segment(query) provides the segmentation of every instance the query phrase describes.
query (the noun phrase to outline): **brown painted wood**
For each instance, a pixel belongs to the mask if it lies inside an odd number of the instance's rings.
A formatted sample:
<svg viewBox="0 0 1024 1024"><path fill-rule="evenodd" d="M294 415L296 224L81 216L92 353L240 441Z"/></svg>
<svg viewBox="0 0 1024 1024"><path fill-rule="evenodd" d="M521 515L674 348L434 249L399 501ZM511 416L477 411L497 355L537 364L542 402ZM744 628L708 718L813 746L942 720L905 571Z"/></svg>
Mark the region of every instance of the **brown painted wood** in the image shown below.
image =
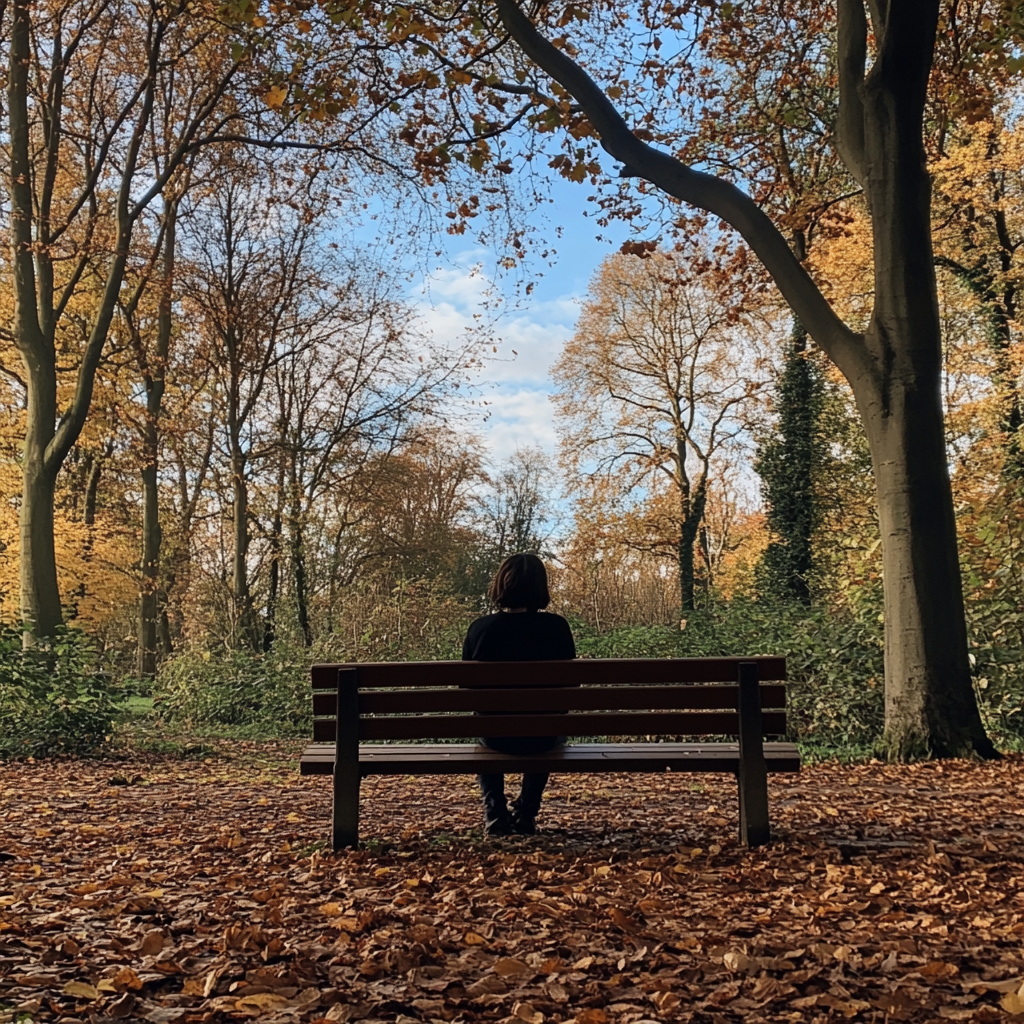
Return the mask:
<svg viewBox="0 0 1024 1024"><path fill-rule="evenodd" d="M737 736L739 725L738 713L734 712L673 712L624 714L514 715L477 716L469 715L359 718L359 740L470 738L482 735L505 736L685 735L690 736L717 734ZM786 728L785 713L770 712L764 715L764 729L770 735L784 735ZM333 739L335 725L332 719L318 719L313 722L313 738L319 742Z"/></svg>
<svg viewBox="0 0 1024 1024"><path fill-rule="evenodd" d="M346 666L321 664L311 666L311 680L313 691L327 689L334 690L337 686L339 669Z"/></svg>
<svg viewBox="0 0 1024 1024"><path fill-rule="evenodd" d="M508 773L527 771L577 773L637 772L650 773L665 771L736 773L739 765L739 746L735 743L638 743L634 744L571 744L559 750L537 755L520 756L504 755L473 744L435 744L429 745L381 744L359 745L360 768L363 775L476 774L482 771ZM800 756L795 743L764 743L765 763L770 773L794 773L800 770ZM302 756L300 770L303 775L330 774L335 749L327 743L308 746Z"/></svg>
<svg viewBox="0 0 1024 1024"><path fill-rule="evenodd" d="M551 685L555 686L735 682L740 661L757 663L761 681L785 681L786 664L784 657L760 656L748 658L648 659L578 659L571 661L508 662L439 662L361 663L353 665L314 666L311 675L313 689L333 689L330 672L343 668L355 668L359 670L361 688L429 687L450 686L515 687L528 680L531 686Z"/></svg>
<svg viewBox="0 0 1024 1024"><path fill-rule="evenodd" d="M360 692L359 711L362 715L374 713L401 714L435 712L507 712L522 709L525 700L533 711L652 710L701 710L732 709L737 707L737 687L733 685L704 685L678 684L673 686L599 687L534 689L468 689L376 691ZM765 685L760 688L762 708L781 709L785 707L785 687L781 685ZM313 710L315 717L334 714L334 694L329 691L313 693Z"/></svg>
<svg viewBox="0 0 1024 1024"><path fill-rule="evenodd" d="M767 767L763 751L764 719L761 708L757 664L744 663L739 666L738 693L738 709L739 725L738 742L740 757L738 780L740 811L740 838L749 848L770 844L770 832L767 781Z"/></svg>
<svg viewBox="0 0 1024 1024"><path fill-rule="evenodd" d="M352 668L338 671L336 726L336 755L333 772L332 848L336 850L358 846L359 794L361 776L358 729L358 672Z"/></svg>

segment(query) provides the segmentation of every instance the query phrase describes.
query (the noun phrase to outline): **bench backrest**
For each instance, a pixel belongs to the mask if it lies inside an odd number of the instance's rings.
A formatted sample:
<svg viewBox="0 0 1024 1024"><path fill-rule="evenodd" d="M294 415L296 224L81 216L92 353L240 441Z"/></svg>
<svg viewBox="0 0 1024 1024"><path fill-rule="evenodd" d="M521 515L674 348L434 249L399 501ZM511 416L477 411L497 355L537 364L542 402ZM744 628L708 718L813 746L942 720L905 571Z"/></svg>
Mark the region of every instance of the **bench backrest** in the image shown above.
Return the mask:
<svg viewBox="0 0 1024 1024"><path fill-rule="evenodd" d="M357 716L359 740L467 739L479 736L739 735L741 690L747 694L744 705L754 711L760 706L760 732L765 735L785 735L785 665L782 657L685 659L585 659L539 662L423 662L316 665L311 669L315 741L335 741L340 707L343 719Z"/></svg>

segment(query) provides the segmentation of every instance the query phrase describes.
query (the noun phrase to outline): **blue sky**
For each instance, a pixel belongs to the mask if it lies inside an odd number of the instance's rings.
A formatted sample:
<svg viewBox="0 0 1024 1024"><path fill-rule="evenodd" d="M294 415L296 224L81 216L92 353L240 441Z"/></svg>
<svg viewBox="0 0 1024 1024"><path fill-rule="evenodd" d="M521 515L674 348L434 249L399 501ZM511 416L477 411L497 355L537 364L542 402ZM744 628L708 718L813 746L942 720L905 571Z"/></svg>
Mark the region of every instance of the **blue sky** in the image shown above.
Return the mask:
<svg viewBox="0 0 1024 1024"><path fill-rule="evenodd" d="M538 445L553 455L556 447L549 370L572 332L589 283L601 260L629 237L629 229L620 224L599 229L593 214L584 217L587 196L594 188L557 179L552 171L551 194L555 204L544 208L543 218L553 235L556 225L562 228L561 238L538 239L551 244L558 252L552 267L536 259L534 268L544 276L530 275L534 285L531 295L517 295L511 282L506 290L506 301L494 327L498 351L474 377L476 399L486 405L473 407L471 426L489 448L492 461L500 462L521 446ZM472 314L481 312L488 284L487 273L495 264L495 254L466 243L463 238L450 238L449 247L425 281L422 275L410 290L409 298L417 305L425 327L440 340L456 338L474 323ZM473 273L474 266L481 266L484 273ZM610 241L596 241L599 234Z"/></svg>

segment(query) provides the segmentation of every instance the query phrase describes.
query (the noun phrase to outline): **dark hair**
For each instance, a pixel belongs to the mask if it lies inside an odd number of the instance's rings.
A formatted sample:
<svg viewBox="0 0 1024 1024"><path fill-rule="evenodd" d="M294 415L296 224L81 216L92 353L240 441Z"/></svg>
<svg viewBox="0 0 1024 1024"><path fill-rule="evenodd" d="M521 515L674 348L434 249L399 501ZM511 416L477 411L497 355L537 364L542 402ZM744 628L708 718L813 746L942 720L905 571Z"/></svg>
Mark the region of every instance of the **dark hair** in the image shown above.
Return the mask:
<svg viewBox="0 0 1024 1024"><path fill-rule="evenodd" d="M550 601L546 569L539 556L528 553L521 553L506 558L499 568L488 590L488 597L492 603L500 608L526 608L532 612L547 607Z"/></svg>

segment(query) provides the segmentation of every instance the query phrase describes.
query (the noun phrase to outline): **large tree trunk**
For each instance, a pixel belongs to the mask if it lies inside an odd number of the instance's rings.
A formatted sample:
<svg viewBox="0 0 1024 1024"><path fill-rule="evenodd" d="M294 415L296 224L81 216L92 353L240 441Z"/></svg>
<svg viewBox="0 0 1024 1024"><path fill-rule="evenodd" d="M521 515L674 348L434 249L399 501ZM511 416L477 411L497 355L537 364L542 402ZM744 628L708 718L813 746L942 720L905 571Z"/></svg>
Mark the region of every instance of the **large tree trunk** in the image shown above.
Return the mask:
<svg viewBox="0 0 1024 1024"><path fill-rule="evenodd" d="M891 49L879 58L863 86L865 134L860 169L872 215L875 271L875 308L864 342L871 357L871 371L851 380L871 449L881 531L885 604L886 724L884 744L891 759L995 752L983 729L970 677L965 617L941 398L942 352L930 219L931 186L923 148L920 109L924 87L917 62Z"/></svg>
<svg viewBox="0 0 1024 1024"><path fill-rule="evenodd" d="M864 412L877 489L883 560L885 615L886 723L885 746L890 759L904 760L924 756L962 756L974 752L991 753L971 687L965 621L941 409L933 374L922 385L911 379L890 384L887 409L874 402Z"/></svg>
<svg viewBox="0 0 1024 1024"><path fill-rule="evenodd" d="M706 502L706 468L692 495L686 494L681 495L681 504L682 518L678 551L678 563L681 605L683 616L695 609L695 570L694 549L703 521Z"/></svg>
<svg viewBox="0 0 1024 1024"><path fill-rule="evenodd" d="M39 409L39 402L31 400L44 390L43 399L56 392L36 387L30 394L28 422L24 452L23 481L20 514L20 542L19 563L22 618L26 626L26 642L35 637L51 636L63 622L62 610L57 577L54 537L54 509L55 473L46 467L44 459L45 447L53 432L53 415Z"/></svg>
<svg viewBox="0 0 1024 1024"><path fill-rule="evenodd" d="M45 329L50 321L40 322L35 261L33 255L32 221L34 208L28 104L30 52L30 5L22 0L13 4L10 34L8 79L10 236L13 278L15 342L24 362L28 387L26 434L24 448L19 561L21 614L26 627L26 644L35 636L50 636L63 621L57 578L53 528L54 516L53 501L57 468L46 455L56 428L56 368L52 334Z"/></svg>

